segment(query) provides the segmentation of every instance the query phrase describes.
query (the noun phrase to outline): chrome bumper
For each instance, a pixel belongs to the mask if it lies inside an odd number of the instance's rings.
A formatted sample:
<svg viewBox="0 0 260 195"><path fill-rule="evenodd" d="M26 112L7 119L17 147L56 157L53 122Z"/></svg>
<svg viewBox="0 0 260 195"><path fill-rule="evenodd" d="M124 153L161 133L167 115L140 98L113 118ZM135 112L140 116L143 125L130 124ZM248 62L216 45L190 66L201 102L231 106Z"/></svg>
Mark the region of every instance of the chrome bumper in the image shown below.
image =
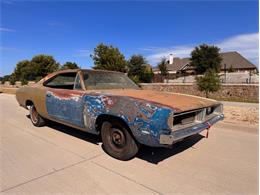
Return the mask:
<svg viewBox="0 0 260 195"><path fill-rule="evenodd" d="M213 117L212 118L200 123L198 123L189 127L171 132L171 134L167 135L160 135L160 144L165 145L171 145L180 140L189 136L200 133L202 131L209 128L212 125L219 121L224 119L224 114L220 114Z"/></svg>

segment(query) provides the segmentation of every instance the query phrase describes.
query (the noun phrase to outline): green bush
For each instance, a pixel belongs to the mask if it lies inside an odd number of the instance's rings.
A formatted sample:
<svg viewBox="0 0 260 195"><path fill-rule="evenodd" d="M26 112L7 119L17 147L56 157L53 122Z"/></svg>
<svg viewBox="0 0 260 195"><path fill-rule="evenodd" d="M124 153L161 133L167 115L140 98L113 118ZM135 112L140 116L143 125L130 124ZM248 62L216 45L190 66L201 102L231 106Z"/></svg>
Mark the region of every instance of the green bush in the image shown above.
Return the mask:
<svg viewBox="0 0 260 195"><path fill-rule="evenodd" d="M28 85L28 81L26 79L22 79L21 81L21 85Z"/></svg>
<svg viewBox="0 0 260 195"><path fill-rule="evenodd" d="M219 90L221 86L220 81L218 74L216 74L213 70L209 70L204 74L206 75L201 76L196 78L197 85L200 91L206 92L205 93L207 99L210 92L215 92Z"/></svg>

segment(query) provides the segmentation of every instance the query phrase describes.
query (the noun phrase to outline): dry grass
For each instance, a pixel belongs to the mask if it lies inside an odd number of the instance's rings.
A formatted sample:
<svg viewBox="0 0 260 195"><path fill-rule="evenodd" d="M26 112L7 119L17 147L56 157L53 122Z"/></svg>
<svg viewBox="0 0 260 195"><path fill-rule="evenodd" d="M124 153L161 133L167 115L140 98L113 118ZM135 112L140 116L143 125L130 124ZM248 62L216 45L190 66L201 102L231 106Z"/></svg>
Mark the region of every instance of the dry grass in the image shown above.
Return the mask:
<svg viewBox="0 0 260 195"><path fill-rule="evenodd" d="M0 87L0 93L14 94L17 92L15 91L19 88L10 88Z"/></svg>
<svg viewBox="0 0 260 195"><path fill-rule="evenodd" d="M245 122L253 125L257 125L259 122L259 108L257 107L242 107L228 106L224 106L224 110L225 118L226 121L234 121Z"/></svg>

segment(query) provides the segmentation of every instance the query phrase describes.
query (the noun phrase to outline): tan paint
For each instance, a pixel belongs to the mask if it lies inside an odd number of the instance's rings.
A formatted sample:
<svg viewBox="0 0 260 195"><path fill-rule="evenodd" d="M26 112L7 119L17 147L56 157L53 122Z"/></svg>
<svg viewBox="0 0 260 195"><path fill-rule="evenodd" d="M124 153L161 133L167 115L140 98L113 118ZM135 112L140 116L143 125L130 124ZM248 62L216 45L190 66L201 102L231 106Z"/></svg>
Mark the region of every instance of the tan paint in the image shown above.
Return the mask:
<svg viewBox="0 0 260 195"><path fill-rule="evenodd" d="M17 90L16 95L17 100L21 106L26 107L26 101L29 100L33 102L37 110L40 115L46 118L49 118L47 111L46 104L45 105L46 97L46 93L48 89L47 87L43 86L43 83L47 80L58 74L62 73L73 72L77 72L80 70L78 69L69 69L67 70L63 70L52 73L48 75L42 79L37 83L31 86L28 86L20 88Z"/></svg>
<svg viewBox="0 0 260 195"><path fill-rule="evenodd" d="M40 115L47 118L48 116L45 103L46 93L46 88L40 84L34 84L36 85L25 87L19 88L16 93L16 97L18 101L21 106L26 107L26 101L29 100L33 102L37 110Z"/></svg>
<svg viewBox="0 0 260 195"><path fill-rule="evenodd" d="M117 95L122 96L126 96L134 98L136 98L144 100L161 104L167 106L184 111L192 110L204 107L206 107L214 105L219 104L217 101L209 99L197 97L197 96L186 95L182 94L165 92L161 92L149 90L137 90L127 89L124 89L120 90L91 90L94 92Z"/></svg>

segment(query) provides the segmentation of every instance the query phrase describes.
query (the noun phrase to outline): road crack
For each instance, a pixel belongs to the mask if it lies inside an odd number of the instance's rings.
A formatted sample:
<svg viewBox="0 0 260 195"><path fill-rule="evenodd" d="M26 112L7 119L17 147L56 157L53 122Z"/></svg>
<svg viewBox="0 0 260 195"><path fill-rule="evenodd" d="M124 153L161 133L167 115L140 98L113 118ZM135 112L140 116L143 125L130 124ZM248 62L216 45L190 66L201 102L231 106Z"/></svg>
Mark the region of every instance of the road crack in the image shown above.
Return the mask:
<svg viewBox="0 0 260 195"><path fill-rule="evenodd" d="M99 154L97 155L96 155L92 157L85 159L69 165L59 169L52 169L54 170L46 174L44 174L42 175L31 179L16 185L11 187L9 187L5 189L1 190L1 192L6 192L18 187L32 182L43 178L54 174L56 173L70 168L83 163L94 159L98 157L103 155L104 154Z"/></svg>
<svg viewBox="0 0 260 195"><path fill-rule="evenodd" d="M141 186L153 192L161 195L162 193L158 191L143 184L135 180L121 174L113 170L108 168L93 161L89 161L92 163L106 170L119 176L130 181L135 183L136 184Z"/></svg>

